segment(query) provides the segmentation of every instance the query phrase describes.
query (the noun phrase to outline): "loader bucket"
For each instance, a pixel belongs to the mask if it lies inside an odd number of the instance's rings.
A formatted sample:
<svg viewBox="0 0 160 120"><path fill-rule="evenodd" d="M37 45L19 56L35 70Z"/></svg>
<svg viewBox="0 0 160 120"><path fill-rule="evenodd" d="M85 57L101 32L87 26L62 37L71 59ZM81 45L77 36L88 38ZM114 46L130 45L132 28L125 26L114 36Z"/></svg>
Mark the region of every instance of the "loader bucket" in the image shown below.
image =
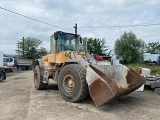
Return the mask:
<svg viewBox="0 0 160 120"><path fill-rule="evenodd" d="M106 103L108 103L120 97L128 94L134 91L140 87L145 83L145 78L137 73L127 68L126 66L122 65L91 65L91 64L86 67L87 74L86 72L86 79L88 84L89 90L90 95L96 106L100 106Z"/></svg>
<svg viewBox="0 0 160 120"><path fill-rule="evenodd" d="M72 61L75 60L80 65L86 68L86 82L87 80L90 95L96 106L100 106L106 103L108 103L120 97L128 94L134 91L140 87L145 83L145 78L132 70L123 65L97 65L95 60L89 55L91 54L86 54L86 57L93 62L89 63L86 59L85 61L81 56L76 54L75 52L71 52L71 58L73 59L68 58L68 61Z"/></svg>

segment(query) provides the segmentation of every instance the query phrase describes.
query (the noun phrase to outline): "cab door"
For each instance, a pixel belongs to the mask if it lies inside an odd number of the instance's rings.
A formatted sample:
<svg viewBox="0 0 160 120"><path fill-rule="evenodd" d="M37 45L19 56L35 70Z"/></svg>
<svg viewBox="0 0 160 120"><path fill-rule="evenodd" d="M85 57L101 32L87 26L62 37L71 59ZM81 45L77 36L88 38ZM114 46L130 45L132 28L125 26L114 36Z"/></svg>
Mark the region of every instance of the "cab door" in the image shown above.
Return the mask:
<svg viewBox="0 0 160 120"><path fill-rule="evenodd" d="M14 58L10 57L9 59L8 66L10 67L14 66Z"/></svg>

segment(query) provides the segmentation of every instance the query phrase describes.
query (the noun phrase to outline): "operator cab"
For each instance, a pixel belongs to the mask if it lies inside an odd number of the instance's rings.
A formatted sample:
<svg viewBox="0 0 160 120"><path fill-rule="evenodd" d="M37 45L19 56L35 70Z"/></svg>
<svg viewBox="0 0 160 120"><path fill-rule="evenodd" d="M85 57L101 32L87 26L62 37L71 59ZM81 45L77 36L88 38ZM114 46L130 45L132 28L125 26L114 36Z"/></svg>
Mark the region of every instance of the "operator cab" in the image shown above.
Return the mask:
<svg viewBox="0 0 160 120"><path fill-rule="evenodd" d="M80 35L76 34L78 35L75 34L62 32L63 31L57 31L59 32L55 32L54 35L51 36L50 39L51 46L50 47L51 53L55 53L54 52L58 53L62 51L67 51L72 50L70 51L85 52L86 50L86 40L81 38Z"/></svg>

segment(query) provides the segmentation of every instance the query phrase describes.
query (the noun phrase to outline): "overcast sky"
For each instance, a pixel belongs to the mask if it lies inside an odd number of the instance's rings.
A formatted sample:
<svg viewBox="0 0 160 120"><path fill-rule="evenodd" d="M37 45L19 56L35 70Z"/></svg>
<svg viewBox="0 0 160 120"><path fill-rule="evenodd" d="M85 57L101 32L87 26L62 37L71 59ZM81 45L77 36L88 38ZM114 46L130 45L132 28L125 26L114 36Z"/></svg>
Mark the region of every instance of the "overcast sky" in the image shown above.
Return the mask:
<svg viewBox="0 0 160 120"><path fill-rule="evenodd" d="M15 50L17 46L17 41L25 37L32 37L43 40L43 44L42 46L49 50L49 39L50 35L57 31L61 30L68 32L75 32L73 27L77 22L78 26L78 34L89 37L98 38L106 38L106 45L110 46L112 50L116 39L122 35L124 31L132 31L136 34L138 38L143 39L146 43L151 42L159 41L160 39L160 0L97 0L36 0L0 0L0 52L2 52L5 54L15 54ZM12 11L39 21L41 21L51 25L43 24L23 17L18 15L14 14L2 9L3 8ZM106 27L109 26L125 26L144 25L148 24L159 24L159 25L144 26L132 27ZM59 28L53 26L59 26Z"/></svg>

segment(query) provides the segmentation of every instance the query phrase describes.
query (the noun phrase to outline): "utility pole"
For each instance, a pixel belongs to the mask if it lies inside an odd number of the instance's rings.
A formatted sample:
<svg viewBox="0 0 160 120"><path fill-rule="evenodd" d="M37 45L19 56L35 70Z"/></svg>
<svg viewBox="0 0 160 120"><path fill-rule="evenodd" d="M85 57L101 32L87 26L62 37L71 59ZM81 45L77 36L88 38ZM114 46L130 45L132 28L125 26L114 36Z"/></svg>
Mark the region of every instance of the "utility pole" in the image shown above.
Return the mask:
<svg viewBox="0 0 160 120"><path fill-rule="evenodd" d="M23 52L22 50L23 54L23 56L24 58L24 36L22 40L23 42L22 44L23 48L23 50L22 48Z"/></svg>
<svg viewBox="0 0 160 120"><path fill-rule="evenodd" d="M79 50L79 46L78 48L79 45L77 33L77 22L74 27L75 29L75 40L76 38L75 47L78 52Z"/></svg>
<svg viewBox="0 0 160 120"><path fill-rule="evenodd" d="M77 36L77 22L74 27L75 29L75 33Z"/></svg>
<svg viewBox="0 0 160 120"><path fill-rule="evenodd" d="M18 57L19 55L19 48L20 44L19 46L20 43L18 41L17 45L18 43Z"/></svg>

